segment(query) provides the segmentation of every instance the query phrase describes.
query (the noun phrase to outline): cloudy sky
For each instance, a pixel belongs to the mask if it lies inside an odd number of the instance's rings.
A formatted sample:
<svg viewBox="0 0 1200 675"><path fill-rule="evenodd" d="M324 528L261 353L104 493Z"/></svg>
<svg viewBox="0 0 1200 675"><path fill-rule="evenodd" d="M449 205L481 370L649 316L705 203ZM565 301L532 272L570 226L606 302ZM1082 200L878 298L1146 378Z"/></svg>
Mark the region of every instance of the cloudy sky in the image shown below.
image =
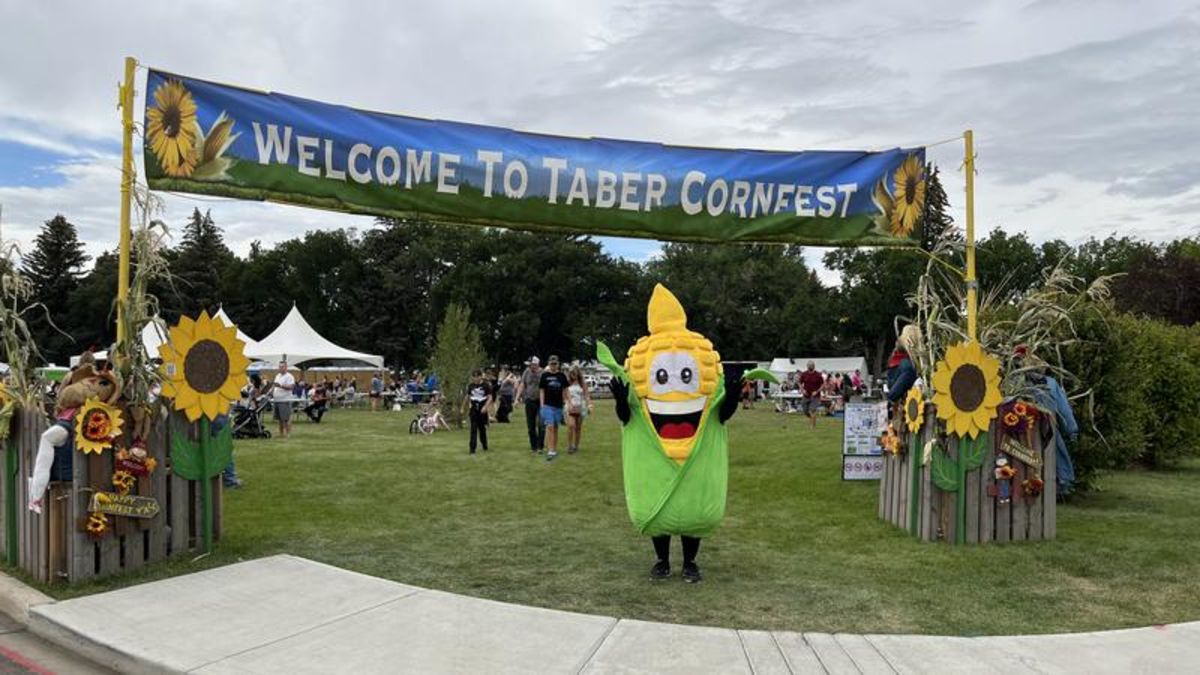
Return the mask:
<svg viewBox="0 0 1200 675"><path fill-rule="evenodd" d="M1200 3L1109 0L842 2L791 0L744 2L470 2L410 3L381 0L316 7L276 0L139 3L125 16L112 3L0 1L0 200L4 237L28 245L43 222L61 212L75 223L92 253L116 246L121 133L115 93L125 54L163 70L358 107L561 134L780 150L881 148L937 142L975 129L978 155L977 222L984 231L1000 225L1037 239L1078 240L1114 232L1159 240L1200 234ZM371 227L371 219L282 206L166 195L166 221L178 224L197 206L210 209L234 249L244 253L253 239L273 243L316 228ZM960 218L962 203L961 144L931 147ZM658 250L657 242L605 239L609 251L640 261Z"/></svg>

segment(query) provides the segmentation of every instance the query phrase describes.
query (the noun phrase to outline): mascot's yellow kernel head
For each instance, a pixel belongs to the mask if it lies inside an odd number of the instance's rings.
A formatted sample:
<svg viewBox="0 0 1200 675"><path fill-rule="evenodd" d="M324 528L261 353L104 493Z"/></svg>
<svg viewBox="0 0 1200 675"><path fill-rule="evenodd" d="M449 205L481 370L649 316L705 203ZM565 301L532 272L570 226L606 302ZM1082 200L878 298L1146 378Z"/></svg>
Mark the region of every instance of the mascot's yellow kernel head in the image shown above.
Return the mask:
<svg viewBox="0 0 1200 675"><path fill-rule="evenodd" d="M674 295L659 283L654 289L647 312L649 335L641 337L630 350L624 365L635 390L667 456L682 464L691 453L699 431L709 415L709 403L723 374L719 356L710 341L703 336L687 329L687 318L682 306Z"/></svg>

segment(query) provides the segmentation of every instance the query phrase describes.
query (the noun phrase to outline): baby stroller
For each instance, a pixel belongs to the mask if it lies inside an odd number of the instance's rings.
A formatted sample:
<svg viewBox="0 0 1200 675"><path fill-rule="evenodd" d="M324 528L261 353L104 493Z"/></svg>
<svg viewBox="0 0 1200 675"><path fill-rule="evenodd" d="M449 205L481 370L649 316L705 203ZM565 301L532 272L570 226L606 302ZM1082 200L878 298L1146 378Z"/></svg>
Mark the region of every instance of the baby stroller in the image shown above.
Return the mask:
<svg viewBox="0 0 1200 675"><path fill-rule="evenodd" d="M231 414L233 425L233 434L235 438L271 438L271 433L263 423L263 418L270 401L267 396L261 396L252 399L248 402L240 401L232 407Z"/></svg>

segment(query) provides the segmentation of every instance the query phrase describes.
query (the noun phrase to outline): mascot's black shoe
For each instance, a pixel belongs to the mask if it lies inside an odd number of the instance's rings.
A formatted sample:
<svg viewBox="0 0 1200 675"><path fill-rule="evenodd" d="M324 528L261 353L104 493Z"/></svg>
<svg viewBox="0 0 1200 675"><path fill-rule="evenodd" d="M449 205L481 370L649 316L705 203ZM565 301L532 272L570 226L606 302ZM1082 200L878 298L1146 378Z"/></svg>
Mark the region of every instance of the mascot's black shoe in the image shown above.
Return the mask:
<svg viewBox="0 0 1200 675"><path fill-rule="evenodd" d="M655 563L650 572L650 578L653 580L663 580L668 579L671 575L671 571L669 563L666 561L660 560Z"/></svg>
<svg viewBox="0 0 1200 675"><path fill-rule="evenodd" d="M699 583L702 579L702 575L698 566L695 562L685 562L682 569L682 577L685 582L690 583Z"/></svg>

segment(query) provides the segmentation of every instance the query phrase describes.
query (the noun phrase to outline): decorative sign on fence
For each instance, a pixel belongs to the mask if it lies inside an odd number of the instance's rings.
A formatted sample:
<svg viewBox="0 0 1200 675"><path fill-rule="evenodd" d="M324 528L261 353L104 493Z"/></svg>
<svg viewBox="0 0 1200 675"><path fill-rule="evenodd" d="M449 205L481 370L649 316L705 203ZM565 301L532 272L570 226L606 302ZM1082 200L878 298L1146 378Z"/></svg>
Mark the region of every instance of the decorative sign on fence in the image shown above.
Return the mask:
<svg viewBox="0 0 1200 675"><path fill-rule="evenodd" d="M371 112L269 92L251 90L150 70L146 90L144 159L150 188L281 202L376 216L410 217L532 230L690 241L791 242L818 245L911 246L917 244L926 191L925 147L899 148L882 151L758 151L669 146L657 143L553 136L492 127Z"/></svg>
<svg viewBox="0 0 1200 675"><path fill-rule="evenodd" d="M887 402L850 402L845 405L843 441L843 459L842 476L843 480L876 480L882 476L883 470L882 447L880 443L881 433L887 426Z"/></svg>
<svg viewBox="0 0 1200 675"><path fill-rule="evenodd" d="M1039 467L1041 463L1038 453L1022 443L1010 437L1005 437L1002 442L1002 450L1009 455L1032 467Z"/></svg>
<svg viewBox="0 0 1200 675"><path fill-rule="evenodd" d="M160 509L159 503L155 498L133 495L123 495L111 492L98 492L93 494L89 511L118 516L123 516L135 518L152 518L157 515Z"/></svg>
<svg viewBox="0 0 1200 675"><path fill-rule="evenodd" d="M850 402L845 405L843 444L843 455L880 455L883 451L880 445L880 435L887 426L887 402Z"/></svg>
<svg viewBox="0 0 1200 675"><path fill-rule="evenodd" d="M884 458L880 456L867 456L843 455L843 469L842 476L843 480L877 480L882 477L884 469Z"/></svg>

